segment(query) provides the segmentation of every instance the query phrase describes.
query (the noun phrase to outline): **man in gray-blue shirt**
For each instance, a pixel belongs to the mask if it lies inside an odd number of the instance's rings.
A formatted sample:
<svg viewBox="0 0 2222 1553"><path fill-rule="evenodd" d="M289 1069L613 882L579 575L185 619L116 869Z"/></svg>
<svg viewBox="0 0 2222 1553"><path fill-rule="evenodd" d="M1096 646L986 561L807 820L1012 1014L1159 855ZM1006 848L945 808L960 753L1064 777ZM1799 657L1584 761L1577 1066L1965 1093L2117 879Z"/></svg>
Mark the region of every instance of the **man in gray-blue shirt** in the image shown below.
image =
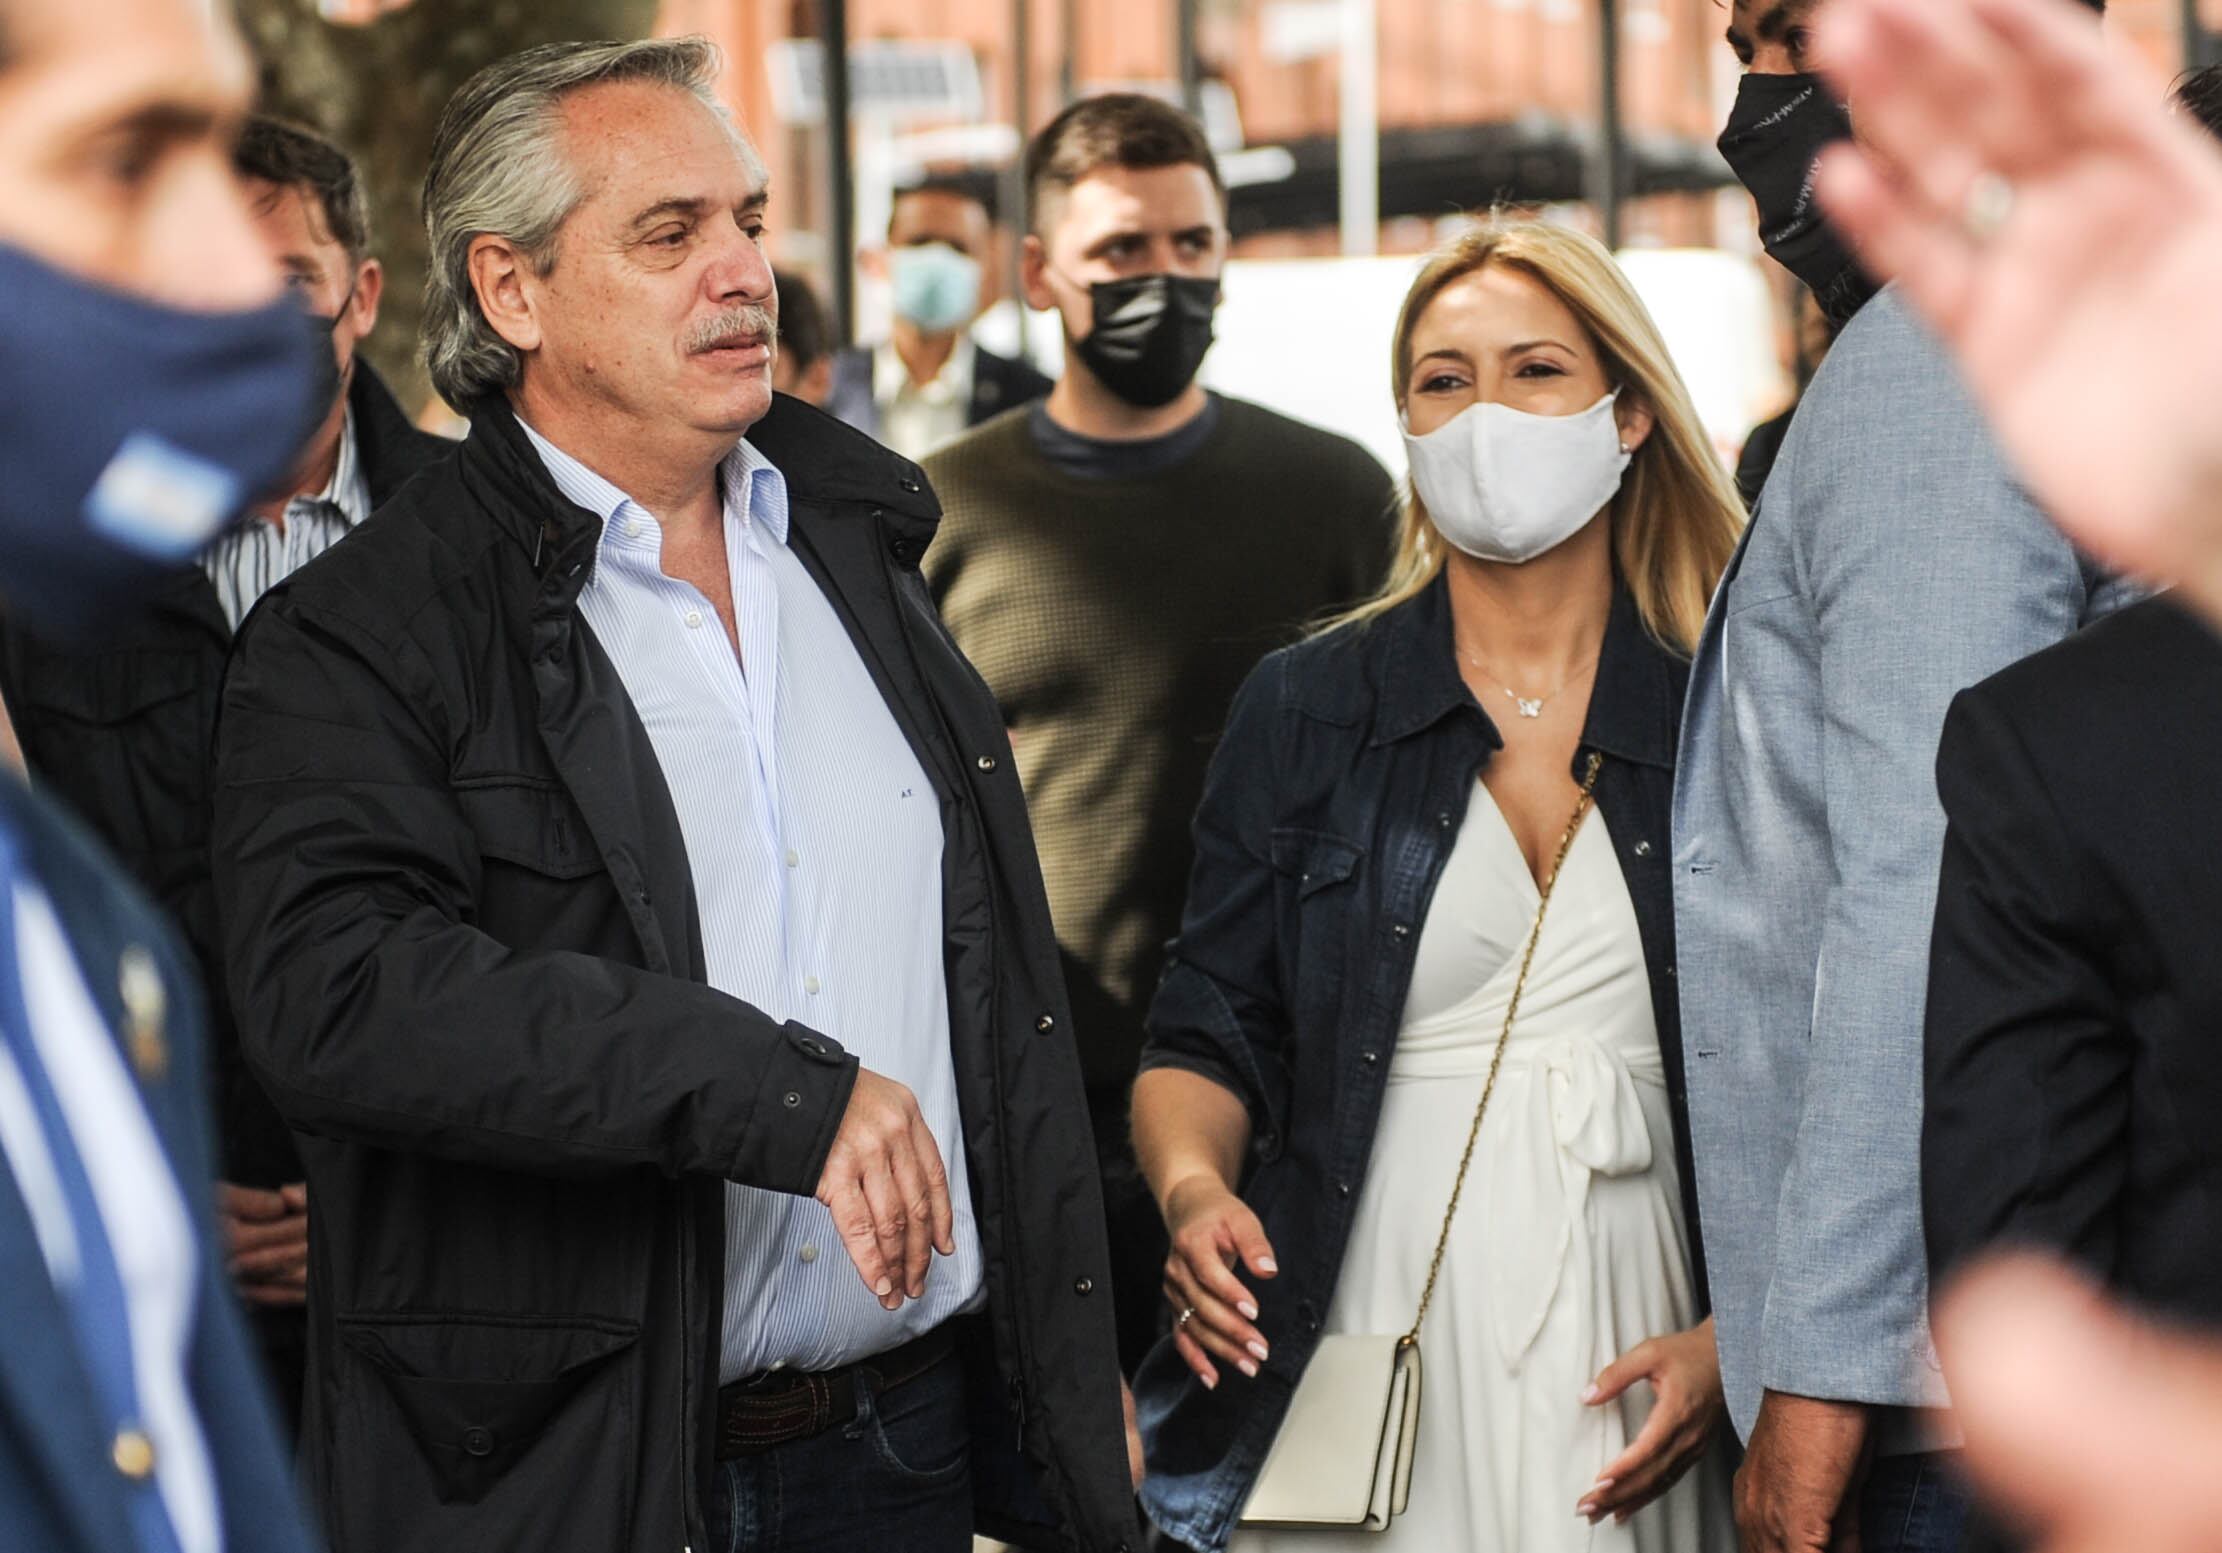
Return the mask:
<svg viewBox="0 0 2222 1553"><path fill-rule="evenodd" d="M1743 548L1720 589L1693 671L1680 768L1674 853L1679 965L1698 1184L1729 1406L1748 1447L1737 1502L1746 1553L1828 1546L1837 1535L1861 1535L1866 1552L1956 1548L1965 1509L1936 1411L1947 1401L1929 1338L1919 1173L1924 989L1944 821L1931 773L1946 706L1955 692L2074 631L2125 593L2085 562L2016 486L1945 353L1892 295L1877 296L1821 219L1809 183L1815 155L1850 129L1844 110L1813 70L1806 24L1817 0L1735 0L1728 37L1748 71L1721 147L1757 199L1765 244L1845 326L1793 422Z"/></svg>

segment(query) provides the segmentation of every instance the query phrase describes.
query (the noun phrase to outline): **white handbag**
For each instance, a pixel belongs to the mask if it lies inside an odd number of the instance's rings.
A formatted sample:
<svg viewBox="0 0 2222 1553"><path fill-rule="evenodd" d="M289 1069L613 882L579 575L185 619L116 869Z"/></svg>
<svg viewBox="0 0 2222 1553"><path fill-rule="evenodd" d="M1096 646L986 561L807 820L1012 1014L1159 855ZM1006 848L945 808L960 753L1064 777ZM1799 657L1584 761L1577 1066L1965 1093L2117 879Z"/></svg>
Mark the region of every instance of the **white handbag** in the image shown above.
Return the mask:
<svg viewBox="0 0 2222 1553"><path fill-rule="evenodd" d="M1380 1532L1407 1507L1417 1435L1421 1386L1420 1352L1417 1342L1408 1336L1338 1335L1322 1339L1312 1356L1241 1517L1243 1527L1360 1529Z"/></svg>
<svg viewBox="0 0 2222 1553"><path fill-rule="evenodd" d="M1602 759L1591 753L1574 813L1541 890L1537 911L1453 1186L1414 1321L1403 1335L1331 1335L1318 1342L1239 1519L1245 1528L1384 1531L1407 1508L1418 1434L1422 1373L1419 1334L1433 1297L1452 1226L1558 873L1589 807Z"/></svg>

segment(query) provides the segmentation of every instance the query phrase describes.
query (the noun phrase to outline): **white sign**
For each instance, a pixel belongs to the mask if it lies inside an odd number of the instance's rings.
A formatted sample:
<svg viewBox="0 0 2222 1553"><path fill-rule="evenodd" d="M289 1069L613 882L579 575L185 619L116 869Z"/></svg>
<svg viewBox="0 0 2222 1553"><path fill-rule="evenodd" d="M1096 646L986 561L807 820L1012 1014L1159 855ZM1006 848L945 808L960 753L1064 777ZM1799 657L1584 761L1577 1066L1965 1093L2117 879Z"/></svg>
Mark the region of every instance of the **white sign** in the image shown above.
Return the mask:
<svg viewBox="0 0 2222 1553"><path fill-rule="evenodd" d="M853 112L892 125L932 122L975 122L984 117L984 96L976 58L969 46L957 41L905 40L854 41L849 48L850 99ZM825 114L825 75L822 43L815 39L787 39L769 45L766 61L774 113L785 124L821 123Z"/></svg>
<svg viewBox="0 0 2222 1553"><path fill-rule="evenodd" d="M1267 58L1276 63L1295 63L1335 55L1340 49L1342 0L1272 0L1262 13L1262 49Z"/></svg>

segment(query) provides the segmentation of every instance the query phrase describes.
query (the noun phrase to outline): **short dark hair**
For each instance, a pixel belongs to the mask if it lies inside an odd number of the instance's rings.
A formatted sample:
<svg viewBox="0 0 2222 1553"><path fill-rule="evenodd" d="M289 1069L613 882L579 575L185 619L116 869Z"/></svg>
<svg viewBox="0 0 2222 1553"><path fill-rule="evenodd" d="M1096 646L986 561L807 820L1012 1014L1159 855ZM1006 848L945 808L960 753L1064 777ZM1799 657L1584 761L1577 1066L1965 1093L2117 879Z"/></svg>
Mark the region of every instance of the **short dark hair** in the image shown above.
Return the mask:
<svg viewBox="0 0 2222 1553"><path fill-rule="evenodd" d="M1114 166L1135 171L1192 164L1204 168L1223 201L1227 190L1214 154L1200 124L1193 117L1163 100L1143 94L1115 93L1083 99L1068 106L1031 140L1025 156L1025 180L1029 207L1036 221L1048 189L1067 190L1103 167Z"/></svg>
<svg viewBox="0 0 2222 1553"><path fill-rule="evenodd" d="M806 278L796 272L775 268L773 272L778 304L778 339L780 348L798 370L806 370L829 353L831 346L828 322L815 289Z"/></svg>
<svg viewBox="0 0 2222 1553"><path fill-rule="evenodd" d="M929 194L957 198L980 206L991 225L997 220L998 212L993 179L986 176L947 172L933 172L896 185L892 191L891 205L911 195Z"/></svg>
<svg viewBox="0 0 2222 1553"><path fill-rule="evenodd" d="M367 256L370 243L368 204L357 169L351 158L334 143L309 128L274 116L257 114L248 120L233 151L233 167L240 177L268 182L280 187L306 190L316 198L329 233L357 262Z"/></svg>
<svg viewBox="0 0 2222 1553"><path fill-rule="evenodd" d="M2187 73L2177 83L2172 94L2174 103L2216 137L2222 138L2222 66L2209 66Z"/></svg>

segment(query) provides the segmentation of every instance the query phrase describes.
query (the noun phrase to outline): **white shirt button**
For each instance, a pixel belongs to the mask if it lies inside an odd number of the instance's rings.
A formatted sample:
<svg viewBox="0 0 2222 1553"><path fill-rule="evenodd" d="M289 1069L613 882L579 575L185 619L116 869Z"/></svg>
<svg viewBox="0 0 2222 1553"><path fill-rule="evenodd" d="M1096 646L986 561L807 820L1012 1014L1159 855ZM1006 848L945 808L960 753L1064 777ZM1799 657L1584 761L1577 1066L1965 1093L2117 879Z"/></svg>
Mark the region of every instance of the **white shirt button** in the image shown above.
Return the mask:
<svg viewBox="0 0 2222 1553"><path fill-rule="evenodd" d="M804 982L804 990L811 995L817 995L821 989L821 982L817 976L808 976Z"/></svg>
<svg viewBox="0 0 2222 1553"><path fill-rule="evenodd" d="M699 629L703 622L703 616L699 610L689 610L684 617L685 624L690 629Z"/></svg>
<svg viewBox="0 0 2222 1553"><path fill-rule="evenodd" d="M790 869L795 869L799 867L800 860L799 853L792 849L788 849L784 855L785 866Z"/></svg>
<svg viewBox="0 0 2222 1553"><path fill-rule="evenodd" d="M642 531L643 523L639 518L628 518L624 524L624 533L630 537L638 537Z"/></svg>
<svg viewBox="0 0 2222 1553"><path fill-rule="evenodd" d="M814 1263L819 1254L817 1246L813 1243L807 1242L800 1247L798 1254L800 1261L806 1264Z"/></svg>

